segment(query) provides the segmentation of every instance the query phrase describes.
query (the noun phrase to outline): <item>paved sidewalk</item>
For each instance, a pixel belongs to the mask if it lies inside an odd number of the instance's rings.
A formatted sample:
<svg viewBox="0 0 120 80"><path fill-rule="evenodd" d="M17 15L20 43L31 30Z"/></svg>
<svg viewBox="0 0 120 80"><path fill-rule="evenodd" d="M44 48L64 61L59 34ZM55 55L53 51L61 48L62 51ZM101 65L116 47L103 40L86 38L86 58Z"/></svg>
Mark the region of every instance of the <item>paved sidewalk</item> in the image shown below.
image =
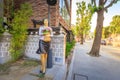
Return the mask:
<svg viewBox="0 0 120 80"><path fill-rule="evenodd" d="M88 53L90 51L91 45L86 44L86 43L83 45L81 45L77 43L74 50L73 55L72 61L70 66L68 75L67 80L120 80L120 60L116 60L111 58L108 57L110 56L105 55L102 53L100 54L103 54L99 57L92 57L85 53Z"/></svg>
<svg viewBox="0 0 120 80"><path fill-rule="evenodd" d="M34 74L39 74L40 66L37 67L32 71L22 77L21 80L65 80L66 76L67 69L67 65L53 65L53 67L49 69L46 70L45 78L43 79L39 79L39 77L33 75ZM31 74L32 74L32 75L31 75Z"/></svg>

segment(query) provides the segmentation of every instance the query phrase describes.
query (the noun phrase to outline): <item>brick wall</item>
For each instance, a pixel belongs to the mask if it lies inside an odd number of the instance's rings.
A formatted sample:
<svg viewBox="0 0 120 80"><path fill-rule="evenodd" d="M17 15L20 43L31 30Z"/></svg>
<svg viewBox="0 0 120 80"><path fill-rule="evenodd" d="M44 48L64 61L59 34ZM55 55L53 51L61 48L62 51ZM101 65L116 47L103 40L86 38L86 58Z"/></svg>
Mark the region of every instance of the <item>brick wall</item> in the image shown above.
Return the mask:
<svg viewBox="0 0 120 80"><path fill-rule="evenodd" d="M47 0L15 0L15 3L16 9L19 9L20 5L21 4L25 2L27 2L31 4L32 5L33 13L31 17L31 19L40 20L46 18L48 18L48 5L46 1ZM51 21L50 19L51 23L51 26L58 26L57 20L56 20L58 17L58 12L57 11L58 5L54 6L52 6L50 7ZM32 24L32 23L31 21L30 24ZM33 25L30 26L32 27Z"/></svg>
<svg viewBox="0 0 120 80"><path fill-rule="evenodd" d="M31 19L40 20L46 18L48 18L48 5L46 1L47 0L15 0L15 3L16 9L19 9L20 4L25 3L23 2L28 2L32 5L33 13L30 19L30 23L28 24L30 24L30 28L34 27L33 26L33 23L32 25ZM59 14L59 0L58 0L56 6L50 6L50 14L51 18L50 16L50 22L51 24L49 25L56 27L60 26L59 25L59 23L68 30L69 28L68 24L64 21L64 20Z"/></svg>

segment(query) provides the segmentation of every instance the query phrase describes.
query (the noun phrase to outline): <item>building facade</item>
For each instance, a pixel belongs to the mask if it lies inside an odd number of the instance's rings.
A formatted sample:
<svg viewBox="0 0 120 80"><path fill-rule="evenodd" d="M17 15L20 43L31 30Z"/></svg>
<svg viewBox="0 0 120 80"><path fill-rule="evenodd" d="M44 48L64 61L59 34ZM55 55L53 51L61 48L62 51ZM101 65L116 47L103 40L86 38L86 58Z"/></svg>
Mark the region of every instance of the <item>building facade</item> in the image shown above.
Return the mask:
<svg viewBox="0 0 120 80"><path fill-rule="evenodd" d="M11 13L10 13L13 8L13 7L9 6L11 5L15 6L14 7L14 11L17 10L19 10L20 6L20 4L25 3L23 2L27 2L31 4L33 11L32 16L30 18L30 23L29 21L30 25L29 24L28 29L38 29L39 25L35 27L34 26L33 21L32 23L32 19L37 20L41 20L45 18L48 18L48 13L50 13L50 26L53 27L58 27L62 28L67 35L67 40L70 41L70 35L71 33L70 28L71 22L70 24L71 20L71 2L73 1L69 0L57 0L57 2L55 6L50 6L50 12L48 11L48 7L49 7L47 3L47 0L6 0L6 1L4 0L4 7L4 11L3 8L1 9L0 10L1 11L5 12L4 13L0 13L1 14L5 16L3 17L7 18L6 22L8 22L9 19L12 20ZM54 39L50 42L52 43L51 47L53 51L53 61L58 63L59 61L62 64L66 63L65 62L65 54L66 40L66 36L64 35L55 35L51 38ZM38 45L38 42L34 40L36 39L32 37L34 37L38 36L37 38L39 41L39 36L35 34L36 36L33 35L29 35L30 39L28 39L27 45L28 45L25 51L25 54L29 56L31 56L35 58L36 57L32 55L35 55L36 49L37 48L36 45ZM5 43L1 42L0 43L1 44L0 49L0 63L2 63L6 61L5 59L9 59L6 57L10 57L8 47L9 49L9 45L6 49L6 45L5 47L7 41L3 40L1 41L5 41ZM11 39L6 37L5 37L6 40ZM10 44L10 42L9 40L7 44L11 45ZM39 56L37 55L36 55L37 57ZM1 1L3 1L3 0L0 0ZM7 4L7 7L5 7L6 6ZM7 1L9 2L6 2ZM9 7L9 10L8 8ZM13 17L14 19L14 16Z"/></svg>
<svg viewBox="0 0 120 80"><path fill-rule="evenodd" d="M41 20L45 18L48 18L48 14L50 14L50 19L49 17L50 21L50 26L53 27L60 27L64 30L67 35L67 39L69 42L71 31L69 30L71 30L70 26L71 28L71 12L72 0L57 0L57 1L56 5L52 6L51 5L49 9L48 10L49 5L47 4L47 0L15 0L15 8L19 8L21 6L19 5L25 2L29 2L31 4L33 11L33 13L30 20L30 24L29 28L33 28L33 24L31 20L33 19L36 20ZM37 29L39 26L38 24Z"/></svg>

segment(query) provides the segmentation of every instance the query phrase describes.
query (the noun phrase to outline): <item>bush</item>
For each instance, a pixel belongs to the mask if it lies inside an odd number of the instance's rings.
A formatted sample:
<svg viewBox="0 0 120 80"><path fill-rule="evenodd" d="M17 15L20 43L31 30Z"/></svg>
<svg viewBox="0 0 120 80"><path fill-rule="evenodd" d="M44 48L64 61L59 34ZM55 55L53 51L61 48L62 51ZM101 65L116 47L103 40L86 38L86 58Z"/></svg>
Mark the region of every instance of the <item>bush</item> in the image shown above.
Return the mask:
<svg viewBox="0 0 120 80"><path fill-rule="evenodd" d="M28 23L30 17L32 13L32 8L29 3L24 3L23 5L22 3L20 10L19 10L15 13L14 14L14 18L11 24L12 26L12 31L9 32L12 34L12 38L11 42L10 51L12 58L13 61L15 61L23 56L24 51L24 47L26 39L27 39L27 34L26 36L27 32L27 29L28 25L29 21Z"/></svg>
<svg viewBox="0 0 120 80"><path fill-rule="evenodd" d="M10 65L11 67L10 63L6 63L4 64L0 64L0 74L7 73L10 71Z"/></svg>
<svg viewBox="0 0 120 80"><path fill-rule="evenodd" d="M67 58L70 54L71 49L74 47L75 43L75 41L71 41L73 42L67 42L66 45L66 56Z"/></svg>
<svg viewBox="0 0 120 80"><path fill-rule="evenodd" d="M2 26L3 19L4 18L0 17L0 36L4 31L4 30Z"/></svg>
<svg viewBox="0 0 120 80"><path fill-rule="evenodd" d="M32 66L37 66L41 63L39 61L33 60L25 60L23 64L22 65L23 67L27 66L25 67L29 66L27 67Z"/></svg>

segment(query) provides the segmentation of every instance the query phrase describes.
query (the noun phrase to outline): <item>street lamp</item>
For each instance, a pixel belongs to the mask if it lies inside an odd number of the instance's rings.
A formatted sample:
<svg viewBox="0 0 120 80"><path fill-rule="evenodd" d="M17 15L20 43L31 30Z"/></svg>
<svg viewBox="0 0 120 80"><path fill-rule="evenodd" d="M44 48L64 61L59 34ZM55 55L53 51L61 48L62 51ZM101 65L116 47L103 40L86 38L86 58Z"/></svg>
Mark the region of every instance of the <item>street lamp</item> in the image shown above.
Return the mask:
<svg viewBox="0 0 120 80"><path fill-rule="evenodd" d="M51 6L55 6L57 2L57 0L47 0L47 4Z"/></svg>
<svg viewBox="0 0 120 80"><path fill-rule="evenodd" d="M47 0L48 8L48 26L50 26L50 6L55 6L57 2L57 0Z"/></svg>

